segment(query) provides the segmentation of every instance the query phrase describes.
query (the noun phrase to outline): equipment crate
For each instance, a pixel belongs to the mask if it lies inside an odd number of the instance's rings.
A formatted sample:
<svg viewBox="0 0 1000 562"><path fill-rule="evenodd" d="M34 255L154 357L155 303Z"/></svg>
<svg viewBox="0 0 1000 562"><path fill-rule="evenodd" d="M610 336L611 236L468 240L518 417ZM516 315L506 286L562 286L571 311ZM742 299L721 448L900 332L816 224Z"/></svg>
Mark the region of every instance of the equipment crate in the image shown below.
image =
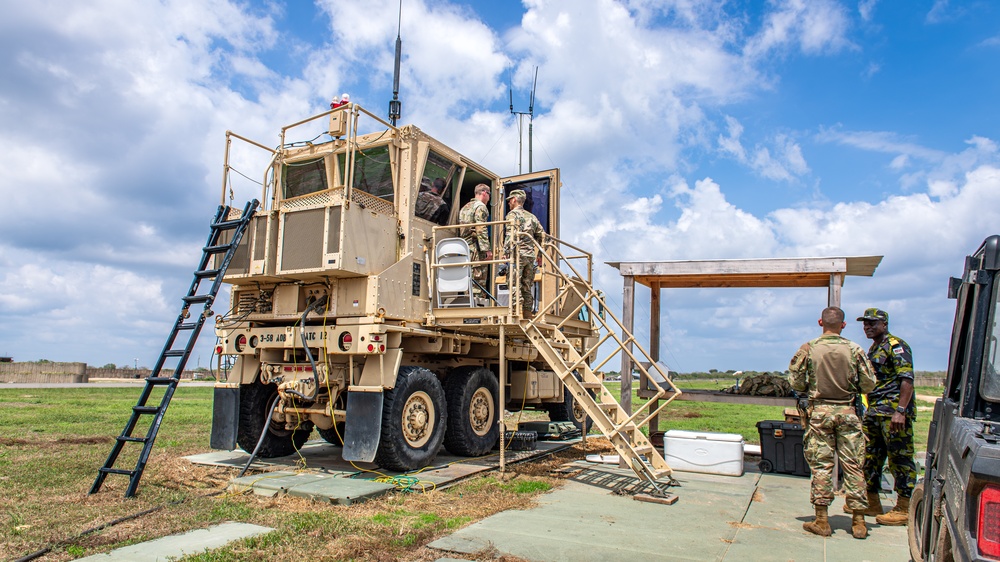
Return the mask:
<svg viewBox="0 0 1000 562"><path fill-rule="evenodd" d="M805 460L803 452L803 429L801 425L779 421L766 420L757 422L761 445L761 460L758 466L762 472L767 473L773 472L801 476L810 476L810 470Z"/></svg>

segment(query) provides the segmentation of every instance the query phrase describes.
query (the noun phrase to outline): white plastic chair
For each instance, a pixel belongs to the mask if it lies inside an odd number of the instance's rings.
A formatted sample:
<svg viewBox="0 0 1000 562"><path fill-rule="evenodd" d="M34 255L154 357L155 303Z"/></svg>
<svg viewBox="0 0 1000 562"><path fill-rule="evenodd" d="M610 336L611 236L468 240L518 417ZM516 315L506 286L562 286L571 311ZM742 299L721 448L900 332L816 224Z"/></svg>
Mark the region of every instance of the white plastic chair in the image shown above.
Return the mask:
<svg viewBox="0 0 1000 562"><path fill-rule="evenodd" d="M472 297L472 279L470 261L470 250L466 241L461 238L448 238L438 242L435 252L436 263L440 265L463 264L436 268L436 282L437 306L441 308L456 307L471 307L476 306Z"/></svg>

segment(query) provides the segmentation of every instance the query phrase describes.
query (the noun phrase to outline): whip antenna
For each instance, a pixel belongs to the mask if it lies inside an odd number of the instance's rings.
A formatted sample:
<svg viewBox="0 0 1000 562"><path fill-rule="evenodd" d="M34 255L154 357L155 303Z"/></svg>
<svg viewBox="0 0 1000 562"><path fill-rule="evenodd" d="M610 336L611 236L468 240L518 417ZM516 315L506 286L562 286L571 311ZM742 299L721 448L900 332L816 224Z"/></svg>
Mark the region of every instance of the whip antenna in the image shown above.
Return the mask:
<svg viewBox="0 0 1000 562"><path fill-rule="evenodd" d="M401 12L402 0L400 0L399 7L399 15L396 41L395 46L394 74L393 85L393 98L389 104L389 118L391 125L396 126L398 120L401 115L401 101L398 100L401 52Z"/></svg>

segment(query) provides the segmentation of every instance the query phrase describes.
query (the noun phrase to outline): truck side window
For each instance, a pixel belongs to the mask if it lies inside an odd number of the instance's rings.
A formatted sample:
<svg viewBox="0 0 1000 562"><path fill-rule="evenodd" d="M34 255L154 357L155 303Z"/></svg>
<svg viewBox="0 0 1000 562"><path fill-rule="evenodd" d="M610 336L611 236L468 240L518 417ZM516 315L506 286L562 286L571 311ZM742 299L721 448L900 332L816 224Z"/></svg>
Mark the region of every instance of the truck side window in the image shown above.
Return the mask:
<svg viewBox="0 0 1000 562"><path fill-rule="evenodd" d="M312 160L284 163L282 167L282 198L287 199L309 194L327 189L327 179L324 158L320 157Z"/></svg>

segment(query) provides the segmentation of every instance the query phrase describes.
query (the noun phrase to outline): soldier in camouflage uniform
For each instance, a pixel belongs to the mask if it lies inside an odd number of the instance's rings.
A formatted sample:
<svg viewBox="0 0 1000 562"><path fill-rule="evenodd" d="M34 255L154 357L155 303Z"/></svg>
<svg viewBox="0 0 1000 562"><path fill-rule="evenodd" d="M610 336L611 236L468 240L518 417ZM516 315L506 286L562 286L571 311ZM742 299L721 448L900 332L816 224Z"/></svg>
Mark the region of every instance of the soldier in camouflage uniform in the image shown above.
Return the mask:
<svg viewBox="0 0 1000 562"><path fill-rule="evenodd" d="M793 389L808 396L808 407L805 413L804 453L811 470L811 502L815 508L815 520L802 524L805 530L821 536L829 536L832 532L828 520L828 508L834 497L833 482L834 454L838 454L844 475L844 488L848 504L853 512L852 535L860 540L868 536L864 518L867 502L862 464L864 441L861 422L853 406L858 394L868 393L876 386L872 368L861 347L840 335L845 325L843 311L837 307L829 307L823 310L819 323L823 330L821 336L801 346L790 362L790 382Z"/></svg>
<svg viewBox="0 0 1000 562"><path fill-rule="evenodd" d="M907 343L888 332L888 313L876 308L868 308L857 320L863 322L865 334L873 342L867 353L876 373L876 387L868 396L868 407L863 422L863 428L868 442L865 453L865 474L870 502L866 515L876 515L876 521L882 525L902 526L907 524L909 501L915 485L917 473L914 458L913 425L915 418L912 353ZM888 458L888 468L893 476L897 502L892 510L883 514L879 496L883 466Z"/></svg>
<svg viewBox="0 0 1000 562"><path fill-rule="evenodd" d="M441 196L446 186L443 178L437 178L430 184L425 183L428 178L424 178L415 205L415 214L419 217L443 226L448 223L449 207L448 203Z"/></svg>
<svg viewBox="0 0 1000 562"><path fill-rule="evenodd" d="M490 188L485 184L480 184L475 187L474 196L460 211L459 218L459 224L486 223L489 219L489 213L487 205L490 199ZM471 227L460 228L460 236L469 244L471 261L491 260L493 256L490 246L488 231L485 225ZM488 265L473 266L472 272L475 283L474 294L480 298L484 297L483 290L486 286L487 280Z"/></svg>
<svg viewBox="0 0 1000 562"><path fill-rule="evenodd" d="M544 232L537 218L531 213L523 209L523 204L526 198L525 192L521 190L512 190L508 196L507 200L510 210L507 215L508 224L505 231L504 248L505 258L512 259L516 251L519 257L519 291L522 314L527 318L533 317L534 301L532 293L538 257L532 238L540 244L544 241ZM513 260L510 274L513 274Z"/></svg>

